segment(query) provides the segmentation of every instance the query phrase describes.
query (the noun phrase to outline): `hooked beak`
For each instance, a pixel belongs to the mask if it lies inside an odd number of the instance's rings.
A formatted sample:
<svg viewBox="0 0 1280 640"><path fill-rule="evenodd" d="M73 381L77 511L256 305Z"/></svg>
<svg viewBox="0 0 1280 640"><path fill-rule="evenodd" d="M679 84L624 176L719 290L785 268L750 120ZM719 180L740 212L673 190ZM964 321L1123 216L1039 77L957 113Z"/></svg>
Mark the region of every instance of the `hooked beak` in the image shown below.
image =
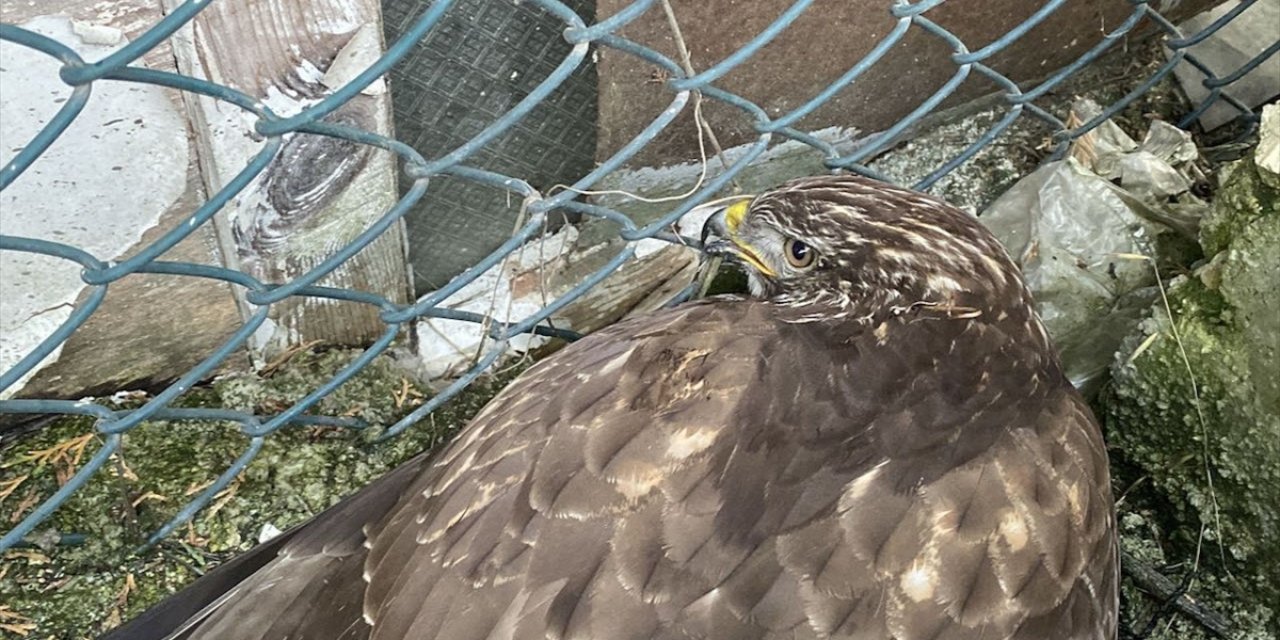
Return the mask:
<svg viewBox="0 0 1280 640"><path fill-rule="evenodd" d="M725 255L728 251L728 238L730 233L727 228L726 215L727 208L721 208L714 212L706 221L701 231L701 240L704 252L711 255Z"/></svg>
<svg viewBox="0 0 1280 640"><path fill-rule="evenodd" d="M776 277L776 272L769 268L759 255L750 245L739 238L737 231L749 205L749 200L743 200L717 211L708 218L701 231L701 239L704 252L712 256L726 256L768 277Z"/></svg>

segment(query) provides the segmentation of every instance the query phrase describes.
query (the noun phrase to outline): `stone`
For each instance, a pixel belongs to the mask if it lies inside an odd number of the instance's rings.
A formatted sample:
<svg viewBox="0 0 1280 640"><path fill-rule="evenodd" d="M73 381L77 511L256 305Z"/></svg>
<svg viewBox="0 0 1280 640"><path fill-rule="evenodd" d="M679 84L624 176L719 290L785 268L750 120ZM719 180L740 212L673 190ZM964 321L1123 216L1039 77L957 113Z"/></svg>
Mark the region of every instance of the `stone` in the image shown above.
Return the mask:
<svg viewBox="0 0 1280 640"><path fill-rule="evenodd" d="M1201 228L1200 241L1209 262L1169 284L1167 303L1157 302L1150 318L1125 340L1112 368L1113 384L1103 400L1107 437L1121 459L1137 464L1176 511L1169 516L1183 525L1173 539L1194 554L1202 525L1205 533L1203 560L1210 563L1226 561L1237 597L1243 602L1272 603L1280 601L1280 574L1268 569L1280 562L1280 461L1280 293L1280 191L1253 155L1225 168L1213 207ZM1280 124L1280 113L1270 108L1262 128L1273 133ZM1275 629L1280 623L1274 616L1269 624Z"/></svg>

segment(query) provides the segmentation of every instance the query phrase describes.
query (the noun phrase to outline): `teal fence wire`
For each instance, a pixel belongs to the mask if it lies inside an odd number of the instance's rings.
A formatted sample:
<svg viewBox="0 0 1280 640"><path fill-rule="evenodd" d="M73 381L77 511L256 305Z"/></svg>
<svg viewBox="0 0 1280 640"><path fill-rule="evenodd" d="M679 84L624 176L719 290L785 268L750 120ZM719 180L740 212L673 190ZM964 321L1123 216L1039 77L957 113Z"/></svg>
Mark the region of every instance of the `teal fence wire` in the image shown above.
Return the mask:
<svg viewBox="0 0 1280 640"><path fill-rule="evenodd" d="M1037 118L1052 131L1053 158L1062 157L1070 143L1120 111L1185 62L1201 72L1208 94L1179 123L1186 127L1215 102L1231 104L1245 122L1256 123L1257 115L1222 90L1280 50L1280 40L1231 73L1219 76L1188 50L1240 15L1257 0L1244 0L1198 33L1184 35L1149 2L1131 0L1132 13L1079 58L1033 86L1023 87L984 63L1062 7L1066 0L1052 0L998 39L976 50L925 15L944 0L885 2L897 24L869 54L798 108L773 118L754 102L716 86L716 81L749 60L810 7L814 0L798 0L734 54L691 76L669 57L618 35L620 29L653 8L657 0L636 0L609 17L588 25L580 15L556 0L524 0L561 20L570 50L552 73L515 106L461 146L437 158L389 137L322 120L401 61L451 11L453 0L435 0L378 61L323 100L290 117L280 117L255 98L231 88L189 76L135 66L135 62L197 16L212 0L187 0L135 40L99 61L87 61L61 42L16 26L0 23L0 39L50 55L61 63L59 77L73 92L54 117L0 171L0 191L14 183L79 116L99 81L151 84L207 96L239 108L256 118L254 130L267 141L263 149L231 180L184 221L131 258L118 262L101 259L81 248L46 239L0 235L0 250L39 254L77 263L89 292L63 324L0 376L0 391L14 385L80 328L99 308L111 283L138 274L210 279L243 288L254 312L226 342L139 408L119 411L95 402L36 399L0 400L0 413L91 416L103 444L69 480L0 539L0 552L18 543L106 465L122 443L122 435L146 421L197 420L238 423L248 443L240 457L151 538L152 544L192 517L226 487L260 450L265 439L286 425L303 424L359 428L367 426L350 419L310 415L306 412L390 346L405 324L423 317L484 321L482 316L442 308L440 304L539 232L550 214L571 212L614 223L627 247L591 276L521 322L490 322L491 347L464 375L385 431L390 436L398 435L468 385L499 359L511 337L527 332L571 338L569 333L546 326L545 321L631 259L637 242L648 237L697 244L666 229L688 211L711 198L773 143L790 138L816 148L831 171L850 171L883 178L865 165L951 96L972 73L987 77L1003 90L1004 115L978 139L912 186L924 190L989 144L1019 118ZM165 253L211 219L274 160L286 135L300 132L337 138L390 151L401 158L408 192L358 237L305 274L286 282L263 282L238 270L163 259ZM520 178L467 166L468 158L506 132L563 83L586 60L592 46L613 49L665 70L672 103L638 135L566 190L544 195ZM393 226L430 188L430 178L442 174L504 189L529 202L527 222L505 243L433 294L404 306L367 292L321 286L317 283ZM171 407L173 401L212 373L263 325L275 304L292 297L327 298L377 307L386 331L349 366L282 413L265 417L227 410ZM759 135L736 161L656 221L642 226L618 210L593 204L579 195L628 161L690 105L695 92L743 111ZM792 126L858 79L911 30L921 29L951 46L955 72L943 86L900 121L849 153ZM1141 23L1160 29L1169 58L1134 90L1074 128L1032 102L1107 52Z"/></svg>

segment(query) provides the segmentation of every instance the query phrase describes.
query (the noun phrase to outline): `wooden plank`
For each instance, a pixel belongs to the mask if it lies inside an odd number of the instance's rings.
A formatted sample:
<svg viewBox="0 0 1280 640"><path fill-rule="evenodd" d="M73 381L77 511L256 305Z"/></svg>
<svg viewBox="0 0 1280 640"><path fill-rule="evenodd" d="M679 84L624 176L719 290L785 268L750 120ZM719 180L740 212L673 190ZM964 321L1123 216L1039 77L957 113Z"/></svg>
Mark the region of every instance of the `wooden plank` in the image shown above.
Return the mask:
<svg viewBox="0 0 1280 640"><path fill-rule="evenodd" d="M556 317L567 321L567 325L584 334L594 332L623 318L654 311L668 302L694 280L698 264L698 253L691 249L667 245L625 263L615 272L566 307ZM623 243L619 241L581 251L567 260L569 267L555 274L551 282L558 293L585 279L601 267L622 248Z"/></svg>
<svg viewBox="0 0 1280 640"><path fill-rule="evenodd" d="M0 216L6 232L60 241L89 248L100 260L125 259L182 221L205 197L187 130L182 102L177 92L106 82L96 86L89 104L61 140L6 191ZM161 384L184 372L223 342L240 323L228 285L191 278L134 275L111 284L102 306L30 379L6 392L21 397L69 398ZM2 287L5 350L21 356L68 316L73 306L83 304L90 290L78 278L78 265L4 251ZM5 0L0 1L0 20L13 24L54 29L67 44L89 52L90 61L138 36L163 17L156 0L122 0L105 4L91 0L49 0L40 3ZM6 83L47 85L47 92L5 95L6 106L48 115L58 108L60 98L70 92L56 79L57 65L37 58L32 66L5 66ZM206 264L220 264L211 229L199 228L163 258ZM143 57L142 64L153 69L175 71L172 52L164 42ZM17 301L28 296L53 296L37 314L23 314ZM27 139L9 141L7 130L5 146L21 147ZM231 358L228 366L246 365L245 359ZM15 120L6 119L6 129L19 126ZM156 163L157 156L170 159L170 164ZM0 370L12 363L8 352ZM140 196L141 182L150 191Z"/></svg>
<svg viewBox="0 0 1280 640"><path fill-rule="evenodd" d="M225 262L266 282L285 283L309 270L350 241L395 203L395 159L391 154L336 139L304 134L289 134L278 157L215 219ZM378 0L238 0L213 3L173 39L178 68L181 72L232 87L263 101L278 114L288 116L316 103L365 68L382 51ZM363 305L292 299L273 305L270 330L253 344L260 355L314 340L343 345L365 344L385 330L375 309ZM227 183L264 144L252 131L252 118L236 107L204 97L187 95L205 186L212 193ZM369 291L403 303L410 292L403 225L399 223L319 284ZM390 98L381 79L325 119L331 122L385 134L391 133ZM242 315L252 312L241 297ZM171 10L180 0L163 0Z"/></svg>
<svg viewBox="0 0 1280 640"><path fill-rule="evenodd" d="M500 322L522 322L607 265L624 249L625 243L618 239L613 242L584 247L576 227L566 227L555 233L534 239L508 259L487 270L443 302L442 308L489 316ZM692 280L698 263L698 253L691 248L679 247L655 240L637 242L635 255L596 285L556 313L551 320L552 326L585 334L594 332L627 316L654 310L670 300ZM493 344L480 324L454 320L423 318L414 323L417 336L415 372L424 381L453 377L471 367ZM525 335L514 337L507 345L508 355L539 351L547 339Z"/></svg>

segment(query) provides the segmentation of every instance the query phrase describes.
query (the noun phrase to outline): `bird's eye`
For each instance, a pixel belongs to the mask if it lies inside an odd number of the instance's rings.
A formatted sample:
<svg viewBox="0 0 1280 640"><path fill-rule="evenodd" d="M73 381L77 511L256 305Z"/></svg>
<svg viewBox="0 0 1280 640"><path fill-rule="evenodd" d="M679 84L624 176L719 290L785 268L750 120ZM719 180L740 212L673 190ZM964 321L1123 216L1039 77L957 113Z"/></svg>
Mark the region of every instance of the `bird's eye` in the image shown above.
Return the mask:
<svg viewBox="0 0 1280 640"><path fill-rule="evenodd" d="M793 239L787 239L784 246L784 253L789 264L796 269L806 269L812 266L816 258L816 253L810 246L799 240Z"/></svg>

